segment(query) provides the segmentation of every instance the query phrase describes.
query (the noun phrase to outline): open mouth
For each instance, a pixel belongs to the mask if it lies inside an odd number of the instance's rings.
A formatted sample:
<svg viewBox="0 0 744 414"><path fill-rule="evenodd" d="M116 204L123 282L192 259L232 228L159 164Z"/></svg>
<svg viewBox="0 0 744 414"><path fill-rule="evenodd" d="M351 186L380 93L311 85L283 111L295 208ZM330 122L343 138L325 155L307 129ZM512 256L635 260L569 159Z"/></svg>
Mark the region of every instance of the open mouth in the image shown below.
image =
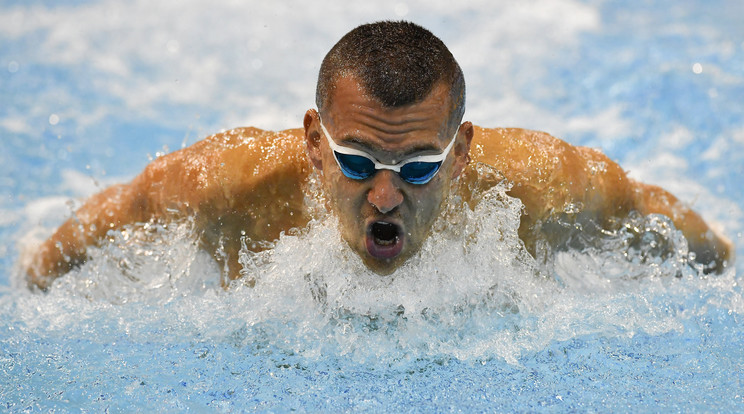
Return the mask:
<svg viewBox="0 0 744 414"><path fill-rule="evenodd" d="M403 245L403 236L401 227L393 223L382 221L377 221L372 223L368 227L366 245L368 252L374 257L387 259L395 257L401 252Z"/></svg>

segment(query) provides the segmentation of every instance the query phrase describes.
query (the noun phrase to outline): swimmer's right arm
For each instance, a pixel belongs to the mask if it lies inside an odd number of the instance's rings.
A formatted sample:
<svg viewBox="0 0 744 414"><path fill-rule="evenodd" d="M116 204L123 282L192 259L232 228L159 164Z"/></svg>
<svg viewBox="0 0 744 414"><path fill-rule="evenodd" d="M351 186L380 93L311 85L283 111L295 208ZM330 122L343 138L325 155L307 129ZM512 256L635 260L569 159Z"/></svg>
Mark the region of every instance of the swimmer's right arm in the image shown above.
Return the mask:
<svg viewBox="0 0 744 414"><path fill-rule="evenodd" d="M108 188L90 198L48 239L39 246L26 270L29 284L46 290L55 278L87 260L87 247L99 244L110 230L115 230L127 225L151 220L195 216L195 221L203 246L225 265L229 278L239 276L238 253L243 235L254 241L275 240L282 231L306 224L303 185L310 170L304 155L303 141L300 130L289 130L278 133L246 128L212 136L186 148L156 159L129 183Z"/></svg>
<svg viewBox="0 0 744 414"><path fill-rule="evenodd" d="M119 229L126 225L156 219L163 213L163 196L183 183L173 179L176 175L168 171L183 169L182 162L184 149L157 159L147 166L143 172L127 184L114 185L92 196L46 240L34 251L30 265L26 269L29 286L35 285L43 290L47 289L56 278L86 261L88 246L97 245L105 238L108 231ZM192 194L187 192L184 197Z"/></svg>
<svg viewBox="0 0 744 414"><path fill-rule="evenodd" d="M109 230L119 228L126 224L144 220L148 214L147 207L134 184L112 186L93 196L65 222L58 228L54 234L37 248L33 255L31 263L27 270L29 285L35 285L42 289L46 289L56 277L67 272L75 266L83 263L86 259L87 246L95 244L104 237Z"/></svg>

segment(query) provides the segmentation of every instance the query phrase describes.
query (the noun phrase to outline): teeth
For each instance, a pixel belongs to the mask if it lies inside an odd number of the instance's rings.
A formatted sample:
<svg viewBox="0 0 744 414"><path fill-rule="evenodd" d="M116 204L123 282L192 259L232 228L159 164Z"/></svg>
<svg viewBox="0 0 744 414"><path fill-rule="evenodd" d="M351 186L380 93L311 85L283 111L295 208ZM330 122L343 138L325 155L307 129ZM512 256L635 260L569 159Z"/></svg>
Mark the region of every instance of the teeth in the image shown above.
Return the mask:
<svg viewBox="0 0 744 414"><path fill-rule="evenodd" d="M397 242L398 238L397 235L395 238L387 240L383 240L378 238L375 238L375 243L382 246L387 246L392 245Z"/></svg>

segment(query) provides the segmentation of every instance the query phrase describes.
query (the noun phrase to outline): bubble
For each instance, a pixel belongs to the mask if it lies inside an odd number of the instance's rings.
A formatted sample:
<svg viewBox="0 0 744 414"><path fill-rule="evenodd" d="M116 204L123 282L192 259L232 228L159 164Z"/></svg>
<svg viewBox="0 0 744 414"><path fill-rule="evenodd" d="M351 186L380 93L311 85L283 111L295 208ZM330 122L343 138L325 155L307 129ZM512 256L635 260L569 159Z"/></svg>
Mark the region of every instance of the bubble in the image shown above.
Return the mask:
<svg viewBox="0 0 744 414"><path fill-rule="evenodd" d="M48 121L50 125L54 125L53 126L58 124L60 120L59 116L56 114L51 114Z"/></svg>
<svg viewBox="0 0 744 414"><path fill-rule="evenodd" d="M697 74L701 74L703 72L703 68L701 64L697 62L693 64L692 69L693 73Z"/></svg>
<svg viewBox="0 0 744 414"><path fill-rule="evenodd" d="M10 61L7 67L8 72L12 73L16 73L19 69L19 65L18 62L14 61Z"/></svg>
<svg viewBox="0 0 744 414"><path fill-rule="evenodd" d="M263 64L263 63L261 59L256 58L251 61L251 65L254 70L258 70L262 68Z"/></svg>
<svg viewBox="0 0 744 414"><path fill-rule="evenodd" d="M408 14L409 10L409 7L404 3L397 3L394 8L394 11L396 15L400 17L404 17Z"/></svg>

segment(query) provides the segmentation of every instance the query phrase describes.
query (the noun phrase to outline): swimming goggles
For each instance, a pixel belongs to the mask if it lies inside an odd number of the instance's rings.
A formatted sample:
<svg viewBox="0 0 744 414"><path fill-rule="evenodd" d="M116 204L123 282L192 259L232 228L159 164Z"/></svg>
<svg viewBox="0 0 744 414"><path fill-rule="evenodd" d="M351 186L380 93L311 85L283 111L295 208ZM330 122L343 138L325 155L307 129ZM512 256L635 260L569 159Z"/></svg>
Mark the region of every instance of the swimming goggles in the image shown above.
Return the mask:
<svg viewBox="0 0 744 414"><path fill-rule="evenodd" d="M436 175L454 144L457 135L457 131L443 152L437 155L425 155L412 157L393 165L382 163L369 154L363 151L342 146L334 142L321 120L320 125L332 150L336 161L344 175L355 180L363 180L373 175L378 170L385 169L397 172L401 179L409 183L421 185L428 183Z"/></svg>

